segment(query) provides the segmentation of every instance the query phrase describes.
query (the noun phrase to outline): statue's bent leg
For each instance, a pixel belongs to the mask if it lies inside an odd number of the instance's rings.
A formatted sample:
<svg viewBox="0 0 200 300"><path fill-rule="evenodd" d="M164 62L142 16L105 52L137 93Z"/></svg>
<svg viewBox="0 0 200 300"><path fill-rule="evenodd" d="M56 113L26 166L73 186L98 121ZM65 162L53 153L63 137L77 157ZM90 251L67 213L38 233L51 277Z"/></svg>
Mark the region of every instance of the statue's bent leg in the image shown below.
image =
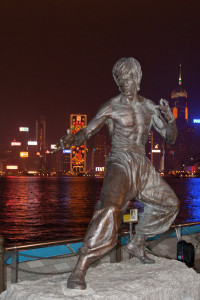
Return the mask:
<svg viewBox="0 0 200 300"><path fill-rule="evenodd" d="M139 258L142 263L154 263L150 258L146 256L145 251L145 240L147 237L154 236L160 233L162 233L168 230L172 224L178 212L179 208L179 202L175 194L171 188L155 170L155 169L151 164L146 158L141 158L140 164L141 166L140 188L138 190L137 199L144 204L144 211L139 219L138 225L136 225L136 234L133 241L130 242L126 247L127 252L132 254Z"/></svg>
<svg viewBox="0 0 200 300"><path fill-rule="evenodd" d="M105 178L100 201L97 205L96 209L90 223L80 251L79 259L75 268L68 280L67 288L85 289L86 287L85 276L88 266L98 258L110 251L117 243L117 234L124 213L129 203L127 197L129 186L129 182L127 179L126 173L116 164L109 164Z"/></svg>
<svg viewBox="0 0 200 300"><path fill-rule="evenodd" d="M152 173L153 173L149 179L145 188L141 192L138 200L144 204L144 211L140 218L138 225L136 227L136 233L141 235L150 236L154 236L169 230L176 217L179 210L179 201L175 194L171 188L153 168Z"/></svg>

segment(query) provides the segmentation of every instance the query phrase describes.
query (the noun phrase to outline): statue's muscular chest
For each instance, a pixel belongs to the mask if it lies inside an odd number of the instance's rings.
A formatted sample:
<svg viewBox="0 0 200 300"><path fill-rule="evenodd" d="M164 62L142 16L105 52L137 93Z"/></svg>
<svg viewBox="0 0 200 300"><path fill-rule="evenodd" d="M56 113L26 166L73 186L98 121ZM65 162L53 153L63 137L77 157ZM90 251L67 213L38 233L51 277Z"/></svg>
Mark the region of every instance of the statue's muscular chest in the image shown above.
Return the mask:
<svg viewBox="0 0 200 300"><path fill-rule="evenodd" d="M139 103L139 104L134 105L130 105L118 104L113 108L112 114L112 118L114 122L117 127L120 126L128 128L140 126L148 127L150 123L151 119L150 113L149 112L145 106L145 105Z"/></svg>

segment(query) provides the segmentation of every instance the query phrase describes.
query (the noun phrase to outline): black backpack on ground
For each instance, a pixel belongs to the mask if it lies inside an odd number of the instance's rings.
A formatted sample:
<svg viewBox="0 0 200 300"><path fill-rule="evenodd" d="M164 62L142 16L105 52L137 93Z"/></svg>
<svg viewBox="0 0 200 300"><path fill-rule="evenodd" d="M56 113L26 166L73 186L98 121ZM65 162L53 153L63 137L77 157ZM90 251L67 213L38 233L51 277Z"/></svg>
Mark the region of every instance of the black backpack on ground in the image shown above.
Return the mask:
<svg viewBox="0 0 200 300"><path fill-rule="evenodd" d="M194 267L194 260L195 254L194 245L183 240L180 240L177 244L177 260L183 262L189 267Z"/></svg>

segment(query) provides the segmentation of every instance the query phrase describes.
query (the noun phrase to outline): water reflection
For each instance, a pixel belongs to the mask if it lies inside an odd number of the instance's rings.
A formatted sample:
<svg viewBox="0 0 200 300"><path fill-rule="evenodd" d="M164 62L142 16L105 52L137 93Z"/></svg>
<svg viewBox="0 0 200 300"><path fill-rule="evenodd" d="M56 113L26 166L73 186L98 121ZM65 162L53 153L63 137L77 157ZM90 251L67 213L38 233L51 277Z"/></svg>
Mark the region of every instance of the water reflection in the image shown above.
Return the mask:
<svg viewBox="0 0 200 300"><path fill-rule="evenodd" d="M93 212L94 205L99 198L102 182L102 180L89 179L83 178L51 178L9 177L0 181L0 206L1 210L0 215L0 229L4 237L7 244L19 243L23 241L30 242L41 240L49 240L71 236L75 237L79 237L84 235Z"/></svg>
<svg viewBox="0 0 200 300"><path fill-rule="evenodd" d="M95 203L99 200L103 179L73 178L64 177L60 178L14 177L0 178L0 230L4 237L7 245L19 244L23 242L30 242L59 239L69 237L79 237L84 235L92 215ZM176 223L195 222L200 220L200 178L168 178L167 180L174 190L181 202L181 209L179 215L177 216ZM142 206L138 204L140 211Z"/></svg>
<svg viewBox="0 0 200 300"><path fill-rule="evenodd" d="M200 220L200 178L168 178L167 180L170 185L176 193L176 194L180 201L181 206L180 207L180 211L175 221L176 224L182 223L199 222Z"/></svg>

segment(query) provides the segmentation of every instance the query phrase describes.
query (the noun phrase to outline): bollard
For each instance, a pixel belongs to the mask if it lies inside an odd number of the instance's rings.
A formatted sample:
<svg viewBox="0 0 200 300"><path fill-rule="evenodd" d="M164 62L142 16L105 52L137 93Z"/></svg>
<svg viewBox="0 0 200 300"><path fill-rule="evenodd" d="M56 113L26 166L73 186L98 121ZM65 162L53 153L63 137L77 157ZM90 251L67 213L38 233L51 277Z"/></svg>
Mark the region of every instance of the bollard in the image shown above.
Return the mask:
<svg viewBox="0 0 200 300"><path fill-rule="evenodd" d="M4 240L2 236L0 236L0 293L1 293L5 290L4 277L4 261L3 257L4 251Z"/></svg>

